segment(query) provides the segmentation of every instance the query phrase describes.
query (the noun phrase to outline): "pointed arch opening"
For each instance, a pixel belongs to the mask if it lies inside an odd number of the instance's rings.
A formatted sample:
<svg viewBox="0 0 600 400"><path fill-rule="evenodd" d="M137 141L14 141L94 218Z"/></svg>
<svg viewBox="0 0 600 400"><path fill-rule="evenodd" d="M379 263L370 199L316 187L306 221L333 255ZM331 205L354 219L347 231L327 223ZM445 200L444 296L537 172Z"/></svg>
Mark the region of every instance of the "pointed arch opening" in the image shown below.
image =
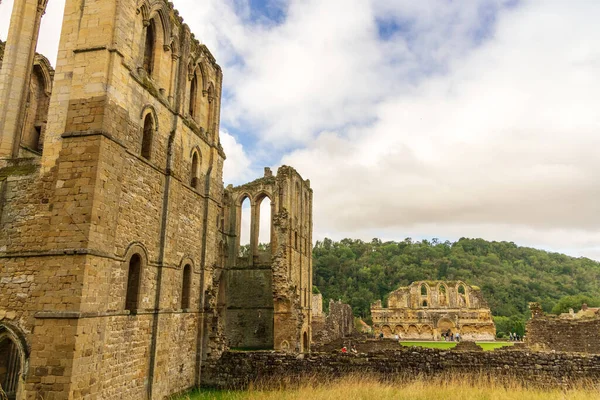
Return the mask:
<svg viewBox="0 0 600 400"><path fill-rule="evenodd" d="M19 347L13 339L5 333L4 334L0 333L0 381L1 387L9 400L16 399L19 392L19 387L21 379L23 366L22 363L23 358Z"/></svg>
<svg viewBox="0 0 600 400"><path fill-rule="evenodd" d="M458 296L457 294L458 307L469 307L468 300L466 293L466 289L463 283L460 283L457 289Z"/></svg>
<svg viewBox="0 0 600 400"><path fill-rule="evenodd" d="M156 31L155 24L154 20L150 20L148 25L146 28L146 33L144 51L143 67L149 76L152 76L154 71L155 50L156 38Z"/></svg>
<svg viewBox="0 0 600 400"><path fill-rule="evenodd" d="M190 296L191 288L192 272L192 268L190 264L186 264L183 270L182 283L181 305L181 309L185 310L190 308Z"/></svg>
<svg viewBox="0 0 600 400"><path fill-rule="evenodd" d="M54 71L44 71L44 68L50 69L51 67L47 66L36 58L36 63L33 67L27 101L25 117L22 134L22 144L32 150L38 152L42 150L42 137L47 121L50 96L47 88L51 86L45 80L50 79L50 75Z"/></svg>
<svg viewBox="0 0 600 400"><path fill-rule="evenodd" d="M421 296L427 296L428 294L427 288L423 283L420 287L420 290Z"/></svg>
<svg viewBox="0 0 600 400"><path fill-rule="evenodd" d="M140 255L136 253L130 258L127 279L126 300L125 305L125 309L133 313L138 310L139 302L139 296L141 281L141 277L142 259Z"/></svg>
<svg viewBox="0 0 600 400"><path fill-rule="evenodd" d="M239 257L245 257L249 256L250 252L251 221L251 202L249 197L245 197L241 203L240 225L239 248Z"/></svg>
<svg viewBox="0 0 600 400"><path fill-rule="evenodd" d="M191 179L190 184L194 189L198 189L199 187L199 173L200 159L199 155L197 151L194 151L192 155L191 175Z"/></svg>
<svg viewBox="0 0 600 400"><path fill-rule="evenodd" d="M439 306L444 307L448 306L448 298L447 289L445 285L441 284L438 289L438 298Z"/></svg>
<svg viewBox="0 0 600 400"><path fill-rule="evenodd" d="M141 156L150 161L151 156L154 127L154 122L153 118L152 113L148 113L145 117L144 120L141 152Z"/></svg>
<svg viewBox="0 0 600 400"><path fill-rule="evenodd" d="M197 116L197 110L198 88L198 77L197 72L194 72L191 82L190 91L189 104L188 111L190 116L195 120Z"/></svg>
<svg viewBox="0 0 600 400"><path fill-rule="evenodd" d="M271 255L271 238L272 216L271 214L272 204L270 197L265 195L258 200L258 230L257 234L258 238L258 250L259 254Z"/></svg>

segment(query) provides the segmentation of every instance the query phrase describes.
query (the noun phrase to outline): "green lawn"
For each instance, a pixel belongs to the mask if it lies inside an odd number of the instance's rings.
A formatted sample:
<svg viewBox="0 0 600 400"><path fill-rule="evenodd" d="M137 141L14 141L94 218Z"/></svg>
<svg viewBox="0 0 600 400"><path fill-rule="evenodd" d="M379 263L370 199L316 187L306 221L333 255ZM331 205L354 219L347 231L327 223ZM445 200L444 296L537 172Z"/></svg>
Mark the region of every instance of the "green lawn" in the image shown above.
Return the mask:
<svg viewBox="0 0 600 400"><path fill-rule="evenodd" d="M448 342L418 341L401 341L400 345L409 347L414 346L427 348L446 349L450 349L456 346L457 342ZM488 351L507 346L512 346L515 344L511 342L475 342L482 347L484 351Z"/></svg>

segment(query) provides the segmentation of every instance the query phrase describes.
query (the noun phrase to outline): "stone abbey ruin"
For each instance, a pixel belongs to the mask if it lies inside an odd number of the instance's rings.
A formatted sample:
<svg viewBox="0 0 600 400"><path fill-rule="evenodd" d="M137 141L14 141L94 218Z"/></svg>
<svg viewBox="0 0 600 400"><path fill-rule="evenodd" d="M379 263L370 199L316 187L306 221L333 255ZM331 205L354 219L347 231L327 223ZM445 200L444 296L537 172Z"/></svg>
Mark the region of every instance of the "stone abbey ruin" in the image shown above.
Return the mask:
<svg viewBox="0 0 600 400"><path fill-rule="evenodd" d="M331 300L327 314L323 313L321 296L312 294L312 218L313 194L310 183L291 167L282 165L275 174L266 167L263 177L237 187L224 187L222 178L225 156L219 137L223 74L210 50L198 41L167 0L66 0L56 70L36 50L41 20L49 0L15 0L7 43L0 42L0 386L9 399L162 399L200 385L241 389L259 377L278 376L300 379L305 375L322 377L369 373L391 378L399 373L422 375L444 372L510 374L534 381L561 384L576 379L600 379L599 317L596 311L576 316L547 317L533 304L526 345L490 352L403 348L395 340L355 338L351 306ZM467 340L493 339L494 327L489 309L479 290L462 282L424 282L391 292L388 309L378 302L371 307L375 328L389 338L437 340L444 331L459 332ZM261 212L270 204L270 246L259 245ZM242 203L250 202L250 245L241 247ZM330 351L324 344L342 344L351 336L361 354L339 354L339 346ZM310 353L312 343L324 351Z"/></svg>
<svg viewBox="0 0 600 400"><path fill-rule="evenodd" d="M159 399L201 384L204 366L229 347L307 352L311 342L312 232L312 192L309 181L287 166L243 186L223 188L222 175L225 156L218 137L223 73L209 50L196 39L171 4L164 0L66 0L56 71L44 57L35 53L39 28L48 0L15 0L7 42L0 49L0 383L9 398L80 399ZM271 245L268 251L258 250L260 205L267 200L271 206ZM241 203L248 198L251 203L252 219L249 252L240 258Z"/></svg>
<svg viewBox="0 0 600 400"><path fill-rule="evenodd" d="M454 334L459 333L463 340L480 341L495 340L496 331L491 312L479 288L473 287L459 281L423 281L413 283L407 287L400 288L390 294L388 300L388 307L384 308L380 300L371 305L371 311L374 331L383 333L386 338L397 336L402 339L417 340L440 340L443 334L449 332Z"/></svg>

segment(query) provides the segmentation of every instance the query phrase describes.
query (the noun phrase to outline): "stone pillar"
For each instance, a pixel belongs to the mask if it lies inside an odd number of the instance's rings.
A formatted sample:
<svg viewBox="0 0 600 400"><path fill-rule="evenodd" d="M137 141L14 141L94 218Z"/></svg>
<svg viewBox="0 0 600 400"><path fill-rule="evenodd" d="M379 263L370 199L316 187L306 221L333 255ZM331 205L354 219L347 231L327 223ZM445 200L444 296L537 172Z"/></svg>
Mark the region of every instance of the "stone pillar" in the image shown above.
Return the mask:
<svg viewBox="0 0 600 400"><path fill-rule="evenodd" d="M24 116L25 105L29 88L40 25L48 0L15 0L12 13L10 25L0 76L0 158L13 158L17 156Z"/></svg>

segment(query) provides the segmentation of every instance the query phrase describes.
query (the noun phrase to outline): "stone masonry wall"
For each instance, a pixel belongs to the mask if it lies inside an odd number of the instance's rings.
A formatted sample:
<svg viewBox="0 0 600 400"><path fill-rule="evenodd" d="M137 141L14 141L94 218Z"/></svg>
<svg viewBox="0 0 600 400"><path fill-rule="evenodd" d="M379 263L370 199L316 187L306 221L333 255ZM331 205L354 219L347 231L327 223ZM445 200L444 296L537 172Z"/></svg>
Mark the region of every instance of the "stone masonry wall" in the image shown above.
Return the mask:
<svg viewBox="0 0 600 400"><path fill-rule="evenodd" d="M557 317L543 315L541 308L537 303L533 303L530 307L532 311L533 318L528 321L526 328L526 342L528 346L535 349L600 354L600 340L598 340L600 333L600 318L575 320L561 319Z"/></svg>
<svg viewBox="0 0 600 400"><path fill-rule="evenodd" d="M329 312L325 318L321 318L313 319L312 327L313 337L313 342L318 346L352 335L354 331L354 318L351 306L340 301L336 302L330 299L329 308Z"/></svg>
<svg viewBox="0 0 600 400"><path fill-rule="evenodd" d="M578 355L563 353L549 353L518 351L444 351L436 349L411 349L354 355L337 353L333 354L315 353L301 357L272 352L228 352L216 363L209 368L205 369L204 386L225 389L244 389L252 382L269 381L273 382L274 377L284 378L294 383L301 383L303 377L309 376L322 381L347 375L360 376L374 376L382 379L434 375L438 375L445 372L455 374L492 374L496 377L510 376L520 380L541 385L560 385L580 379L592 380L600 378L600 356Z"/></svg>

